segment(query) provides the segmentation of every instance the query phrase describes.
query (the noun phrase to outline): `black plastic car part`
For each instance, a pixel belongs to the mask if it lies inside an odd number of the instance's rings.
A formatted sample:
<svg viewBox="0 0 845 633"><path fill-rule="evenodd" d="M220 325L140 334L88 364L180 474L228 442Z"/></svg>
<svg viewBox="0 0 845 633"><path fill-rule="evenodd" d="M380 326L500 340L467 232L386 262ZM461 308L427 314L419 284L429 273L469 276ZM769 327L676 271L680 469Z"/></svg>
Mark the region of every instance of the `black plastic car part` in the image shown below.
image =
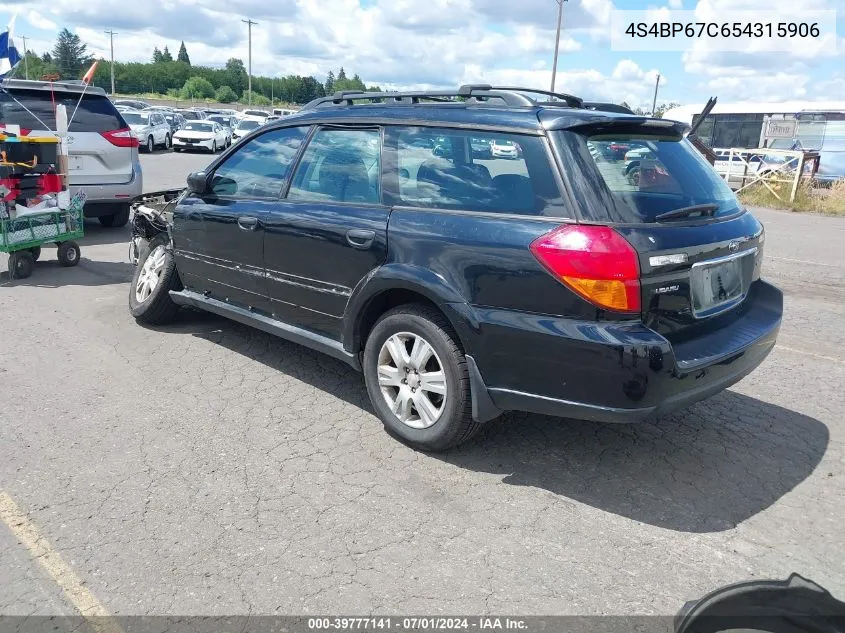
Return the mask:
<svg viewBox="0 0 845 633"><path fill-rule="evenodd" d="M724 587L709 594L697 602L688 602L675 619L675 633L714 633L741 629L777 633L845 633L845 604L835 598L821 586L797 574L793 574L785 581L766 580L745 582Z"/></svg>

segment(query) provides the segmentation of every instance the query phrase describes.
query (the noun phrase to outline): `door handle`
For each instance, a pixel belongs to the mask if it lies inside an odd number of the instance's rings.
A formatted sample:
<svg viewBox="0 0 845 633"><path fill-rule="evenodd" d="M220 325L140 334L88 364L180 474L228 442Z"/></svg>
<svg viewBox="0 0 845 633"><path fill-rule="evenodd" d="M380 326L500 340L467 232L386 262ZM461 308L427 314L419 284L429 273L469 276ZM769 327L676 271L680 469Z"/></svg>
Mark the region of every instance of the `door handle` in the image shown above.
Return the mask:
<svg viewBox="0 0 845 633"><path fill-rule="evenodd" d="M346 236L347 241L353 248L362 249L368 249L373 245L376 235L374 231L362 229L352 229L346 232Z"/></svg>
<svg viewBox="0 0 845 633"><path fill-rule="evenodd" d="M260 226L260 222L257 218L249 216L242 216L238 218L237 223L240 229L248 231L253 231L257 230Z"/></svg>

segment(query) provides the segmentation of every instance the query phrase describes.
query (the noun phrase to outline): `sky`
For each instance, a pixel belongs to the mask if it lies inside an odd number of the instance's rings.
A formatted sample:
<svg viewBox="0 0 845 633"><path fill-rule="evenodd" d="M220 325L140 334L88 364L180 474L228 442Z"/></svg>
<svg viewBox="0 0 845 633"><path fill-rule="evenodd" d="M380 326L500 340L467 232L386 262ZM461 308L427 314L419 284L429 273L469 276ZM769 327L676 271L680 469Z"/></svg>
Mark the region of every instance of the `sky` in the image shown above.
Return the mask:
<svg viewBox="0 0 845 633"><path fill-rule="evenodd" d="M0 0L0 26L17 13L16 39L27 35L27 48L40 53L51 49L57 32L65 27L77 33L95 55L109 57L109 37L103 31L113 29L116 61L149 61L154 47L168 46L174 57L183 39L193 63L219 66L232 56L248 61L247 28L240 18L259 22L253 29L253 73L269 76L312 75L322 82L329 70L341 67L382 88L447 87L478 82L548 88L551 77L557 13L557 0L141 0L117 5L111 0ZM556 89L587 98L650 108L657 74L661 75L658 102L702 103L712 94L722 101L845 100L845 10L845 0L568 0L565 4ZM697 10L718 16L728 9L747 9L776 21L779 9L837 9L837 47L824 53L715 52L702 42L691 50L672 52L620 52L610 50L610 16L613 9L671 9Z"/></svg>

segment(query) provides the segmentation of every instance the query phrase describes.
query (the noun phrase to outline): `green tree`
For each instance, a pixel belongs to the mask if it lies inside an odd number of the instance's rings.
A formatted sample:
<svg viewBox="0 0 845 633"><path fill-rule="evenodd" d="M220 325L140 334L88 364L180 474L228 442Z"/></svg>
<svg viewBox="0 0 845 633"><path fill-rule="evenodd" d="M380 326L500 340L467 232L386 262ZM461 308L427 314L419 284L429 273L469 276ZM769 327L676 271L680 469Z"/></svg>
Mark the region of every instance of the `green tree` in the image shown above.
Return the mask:
<svg viewBox="0 0 845 633"><path fill-rule="evenodd" d="M52 57L50 53L49 52L45 52L41 57L41 59L44 63L49 64L53 63Z"/></svg>
<svg viewBox="0 0 845 633"><path fill-rule="evenodd" d="M83 43L78 35L64 28L59 34L52 53L52 60L63 79L80 79L84 71L92 62L92 58L87 49L87 45Z"/></svg>
<svg viewBox="0 0 845 633"><path fill-rule="evenodd" d="M675 107L679 107L680 103L674 102L667 103L669 104L663 103L659 104L656 108L652 116L656 118L662 118L666 111Z"/></svg>
<svg viewBox="0 0 845 633"><path fill-rule="evenodd" d="M326 94L332 94L336 91L334 89L335 79L334 72L330 70L327 75L324 87Z"/></svg>
<svg viewBox="0 0 845 633"><path fill-rule="evenodd" d="M270 99L262 94L257 93L253 89L252 101L252 105L257 106L267 106L271 105ZM249 102L248 91L244 91L243 95L239 101L240 104L248 104Z"/></svg>
<svg viewBox="0 0 845 633"><path fill-rule="evenodd" d="M193 76L188 79L183 86L181 92L183 98L188 99L196 98L205 99L214 97L215 91L213 85L208 80L203 77L197 76Z"/></svg>
<svg viewBox="0 0 845 633"><path fill-rule="evenodd" d="M237 95L233 89L229 85L224 85L217 89L215 93L214 97L218 102L223 103L235 103L238 99Z"/></svg>
<svg viewBox="0 0 845 633"><path fill-rule="evenodd" d="M188 64L186 65L191 65L190 59L187 52L184 41L182 41L177 56L177 61L179 61Z"/></svg>
<svg viewBox="0 0 845 633"><path fill-rule="evenodd" d="M159 47L155 47L153 52L152 61L155 64L160 63L163 61L162 56L162 52L157 48Z"/></svg>
<svg viewBox="0 0 845 633"><path fill-rule="evenodd" d="M247 71L242 60L235 58L230 58L227 62L225 66L226 79L225 84L232 88L236 94L240 94L247 88L248 82L248 78Z"/></svg>
<svg viewBox="0 0 845 633"><path fill-rule="evenodd" d="M162 53L162 57L161 61L164 62L172 62L174 61L172 55L169 51L168 47L166 45Z"/></svg>

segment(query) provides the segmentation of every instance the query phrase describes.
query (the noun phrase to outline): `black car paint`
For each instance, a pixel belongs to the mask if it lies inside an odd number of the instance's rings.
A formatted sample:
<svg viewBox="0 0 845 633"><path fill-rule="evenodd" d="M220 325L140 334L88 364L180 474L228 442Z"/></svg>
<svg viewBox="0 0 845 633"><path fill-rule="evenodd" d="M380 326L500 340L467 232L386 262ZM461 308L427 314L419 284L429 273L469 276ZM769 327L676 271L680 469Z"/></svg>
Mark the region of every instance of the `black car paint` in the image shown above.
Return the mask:
<svg viewBox="0 0 845 633"><path fill-rule="evenodd" d="M356 367L374 311L390 293L413 294L438 306L450 321L470 362L475 417L486 420L499 410L515 409L605 421L630 422L701 399L732 384L754 369L773 347L782 314L782 293L759 279L762 227L749 212L707 221L614 226L640 253L644 313L639 317L601 310L570 291L544 269L527 249L534 239L580 215L575 198L564 196L575 207L569 219L382 206L246 200L207 204L207 196L189 193L176 206L173 233L177 265L186 288L177 301L198 305L332 354ZM496 120L504 131L537 134L597 116L592 112L531 118L506 110L433 118L428 110L406 108L370 106L362 117L351 107L293 115L265 129L311 124L365 125L430 125L490 130ZM741 305L722 316L696 322L681 289L691 264L729 252L737 241L742 249L757 248L755 280ZM687 253L690 260L682 266L651 269L649 257L679 251ZM372 232L372 242L363 248L349 241L350 230ZM255 231L237 225L239 216L258 219ZM382 177L386 198L397 186L386 172ZM209 175L234 150L228 150L207 169ZM674 294L654 291L678 285ZM247 135L242 144L261 133L264 128Z"/></svg>

